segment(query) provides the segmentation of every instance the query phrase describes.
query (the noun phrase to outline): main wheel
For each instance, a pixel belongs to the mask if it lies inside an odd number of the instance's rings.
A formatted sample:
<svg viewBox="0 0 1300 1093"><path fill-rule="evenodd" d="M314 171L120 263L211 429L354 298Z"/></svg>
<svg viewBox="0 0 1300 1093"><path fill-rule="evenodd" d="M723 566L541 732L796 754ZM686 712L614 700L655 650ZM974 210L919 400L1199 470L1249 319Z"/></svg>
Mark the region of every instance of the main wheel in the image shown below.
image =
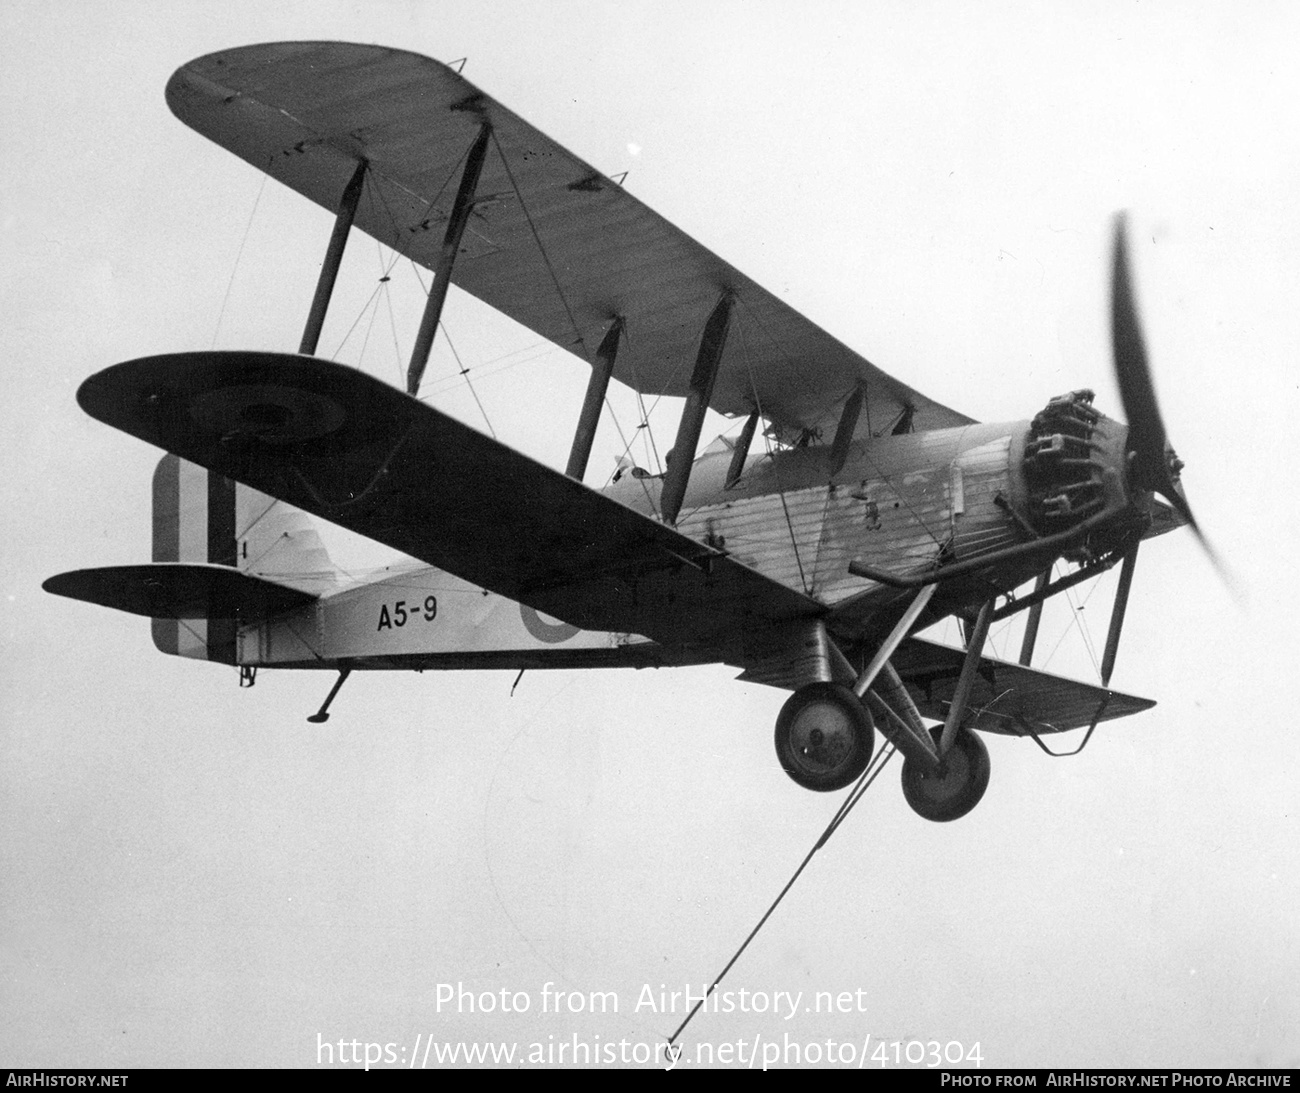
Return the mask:
<svg viewBox="0 0 1300 1093"><path fill-rule="evenodd" d="M776 722L775 745L779 761L788 775L803 788L824 792L837 790L852 784L868 766L874 748L874 726L870 713L851 690L838 684L819 682L803 686L786 701Z"/></svg>
<svg viewBox="0 0 1300 1093"><path fill-rule="evenodd" d="M951 748L937 771L927 768L922 762L905 759L902 771L902 785L905 798L912 809L926 819L937 822L951 821L966 815L979 803L989 783L991 766L986 746L975 732L961 727ZM942 726L931 731L937 749L942 733Z"/></svg>

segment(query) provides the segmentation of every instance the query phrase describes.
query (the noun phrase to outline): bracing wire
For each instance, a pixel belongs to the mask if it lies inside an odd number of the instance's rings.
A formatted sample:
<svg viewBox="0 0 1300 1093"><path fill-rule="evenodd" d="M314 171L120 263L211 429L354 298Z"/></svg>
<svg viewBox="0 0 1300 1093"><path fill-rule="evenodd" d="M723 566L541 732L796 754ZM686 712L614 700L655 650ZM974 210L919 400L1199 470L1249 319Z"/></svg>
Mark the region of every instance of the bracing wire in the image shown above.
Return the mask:
<svg viewBox="0 0 1300 1093"><path fill-rule="evenodd" d="M269 175L270 160L266 171L261 172L261 180L231 271L230 277L219 310L215 325L211 348L216 349L220 329L244 251Z"/></svg>
<svg viewBox="0 0 1300 1093"><path fill-rule="evenodd" d="M776 479L777 488L800 578L801 587L807 594L808 585L797 538L790 515L784 488L778 475ZM755 408L761 418L765 418L761 400L753 371L743 324L737 322L736 327L740 338L742 354L755 403ZM772 457L771 439L764 429L764 441L769 461Z"/></svg>
<svg viewBox="0 0 1300 1093"><path fill-rule="evenodd" d="M358 363L365 361L366 352L375 322L378 316L380 308L380 301L376 299L367 324L358 356ZM378 286L377 294L386 287L386 282L381 279Z"/></svg>
<svg viewBox="0 0 1300 1093"><path fill-rule="evenodd" d="M645 405L644 397L641 391L637 391L636 395L640 419L638 430L643 431L647 462L653 465L656 473L663 473L664 469L660 460L653 436L653 431L650 425L649 414Z"/></svg>
<svg viewBox="0 0 1300 1093"><path fill-rule="evenodd" d="M1099 579L1092 586L1081 602L1076 603L1073 589L1066 589L1066 596L1072 607L1075 623L1078 628L1085 648L1089 656L1094 670L1100 678L1100 665L1095 650L1095 646L1082 613L1099 583Z"/></svg>
<svg viewBox="0 0 1300 1093"><path fill-rule="evenodd" d="M618 461L626 457L636 438L634 433L632 439L629 440L618 418L613 405L607 394L604 403L610 418L613 422L623 445L623 452ZM659 514L659 509L644 478L637 477L650 510L657 518ZM612 483L613 475L617 472L617 468L606 481L606 487Z"/></svg>
<svg viewBox="0 0 1300 1093"><path fill-rule="evenodd" d="M658 472L662 473L663 469L653 438L653 430L650 424L650 420L669 386L674 382L684 366L684 362L679 361L677 365L666 377L648 410L645 407L642 395L645 386L641 380L634 358L630 366L632 381L631 388L636 393L640 415L640 421L650 435L649 442L654 455L654 462ZM624 447L618 459L628 458L631 448L635 443L637 435L641 430L640 424L629 441L621 428L619 428L620 440L624 441ZM657 510L643 481L643 489L657 515ZM606 395L605 406L613 413L612 403ZM611 479L606 479L606 485L610 484ZM624 336L630 339L625 329Z"/></svg>
<svg viewBox="0 0 1300 1093"><path fill-rule="evenodd" d="M279 500L268 495L269 499L269 503L249 522L247 526L238 532L238 538L245 538L261 520L265 518L276 505L280 504Z"/></svg>
<svg viewBox="0 0 1300 1093"><path fill-rule="evenodd" d="M579 346L583 348L582 356L587 357L586 343L553 265L544 245L504 151L497 137L496 130L491 129L491 139L497 149L501 162L516 196L537 246L541 257L559 297Z"/></svg>
<svg viewBox="0 0 1300 1093"><path fill-rule="evenodd" d="M549 343L536 343L533 345L501 356L474 366L474 372L480 381L496 377L522 365L531 364L559 351L557 347ZM432 379L421 386L421 399L426 400L451 390L460 383L459 376ZM526 352L533 352L532 356L524 357L511 361L506 361L509 356L516 356ZM495 368L490 367L495 363L500 366Z"/></svg>
<svg viewBox="0 0 1300 1093"><path fill-rule="evenodd" d="M483 417L489 431L493 438L496 439L496 434L485 409L469 376L470 369L464 366L444 323L439 320L439 325L458 367L460 375L464 377L467 386Z"/></svg>
<svg viewBox="0 0 1300 1093"><path fill-rule="evenodd" d="M384 296L390 322L390 326L395 355L395 364L397 372L397 381L399 386L403 383L405 378L403 373L402 364L403 357L396 328L395 315L392 303L392 296L391 291L385 291Z"/></svg>
<svg viewBox="0 0 1300 1093"><path fill-rule="evenodd" d="M1094 668L1100 677L1100 669L1090 637L1081 618L1081 611L1088 603L1099 584L1099 580L1093 582L1082 603L1076 606L1073 596L1067 588L1067 599L1072 609L1071 622L1062 632L1041 667L1046 669L1072 629L1077 626ZM1055 574L1055 564L1052 572Z"/></svg>
<svg viewBox="0 0 1300 1093"><path fill-rule="evenodd" d="M369 297L361 308L336 348L330 359L337 360L356 329L368 312L371 312L371 320L366 332L365 341L368 342L370 326L373 326L374 314L372 307L377 311L377 302L383 287L383 282L377 282ZM363 342L362 351L363 356L365 346Z"/></svg>

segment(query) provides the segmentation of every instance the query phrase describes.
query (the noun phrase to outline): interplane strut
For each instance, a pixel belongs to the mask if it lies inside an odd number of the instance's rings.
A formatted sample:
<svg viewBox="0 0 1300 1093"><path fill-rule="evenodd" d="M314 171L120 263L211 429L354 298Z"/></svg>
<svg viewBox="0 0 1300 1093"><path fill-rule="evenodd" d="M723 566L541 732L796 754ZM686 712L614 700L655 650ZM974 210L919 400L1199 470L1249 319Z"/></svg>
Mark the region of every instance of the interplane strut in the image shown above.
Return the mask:
<svg viewBox="0 0 1300 1093"><path fill-rule="evenodd" d="M300 344L299 353L314 356L348 237L355 217L367 169L367 162L362 158L357 166L342 195L334 227L320 273L308 318Z"/></svg>
<svg viewBox="0 0 1300 1093"><path fill-rule="evenodd" d="M407 394L416 395L429 358L448 290L455 261L473 203L491 134L491 126L485 122L470 150L438 257L407 374Z"/></svg>

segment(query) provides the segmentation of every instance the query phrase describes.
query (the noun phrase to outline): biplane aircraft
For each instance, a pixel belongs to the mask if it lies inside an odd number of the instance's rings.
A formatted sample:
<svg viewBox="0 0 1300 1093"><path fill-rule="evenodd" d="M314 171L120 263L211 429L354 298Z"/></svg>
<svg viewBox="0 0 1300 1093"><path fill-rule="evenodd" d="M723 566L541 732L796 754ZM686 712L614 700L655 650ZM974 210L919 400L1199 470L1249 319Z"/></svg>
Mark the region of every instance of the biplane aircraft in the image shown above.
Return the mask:
<svg viewBox="0 0 1300 1093"><path fill-rule="evenodd" d="M307 41L229 49L184 64L166 86L169 107L185 123L337 216L298 353L184 352L119 363L85 380L77 398L89 415L166 450L153 480L153 556L150 564L81 570L47 579L46 590L149 617L162 652L237 666L245 685L263 668L338 670L318 722L351 670L660 667L722 662L743 669L740 678L791 690L774 729L778 759L795 783L820 792L850 786L869 764L877 729L902 752L904 796L922 817L951 821L975 807L989 782L989 758L977 732L1043 737L1139 712L1154 703L1108 689L1139 542L1185 523L1196 529L1154 396L1132 293L1122 219L1116 226L1111 305L1114 360L1128 426L1100 414L1086 389L1057 397L1028 420L981 424L918 393L829 335L444 65L407 51L364 45ZM450 283L588 362L592 372L563 474L455 420L416 397ZM314 354L342 254L353 225L434 273L404 390ZM665 473L634 472L597 491L582 482L609 381L685 401ZM1031 666L1043 601L1122 562L1098 686L1069 681ZM307 513L367 536L412 559L357 584L334 570ZM991 622L1028 611L1018 663L984 655ZM697 451L707 409L744 421L738 435ZM963 621L964 650L913 635L949 615Z"/></svg>

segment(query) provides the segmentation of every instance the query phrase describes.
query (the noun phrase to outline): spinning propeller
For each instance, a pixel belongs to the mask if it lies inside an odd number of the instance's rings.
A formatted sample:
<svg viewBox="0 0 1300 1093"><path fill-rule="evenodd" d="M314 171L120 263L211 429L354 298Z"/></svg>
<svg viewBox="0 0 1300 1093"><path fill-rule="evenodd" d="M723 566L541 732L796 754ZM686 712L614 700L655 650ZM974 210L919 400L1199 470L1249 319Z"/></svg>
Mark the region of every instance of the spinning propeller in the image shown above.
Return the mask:
<svg viewBox="0 0 1300 1093"><path fill-rule="evenodd" d="M1178 473L1183 465L1170 446L1157 402L1135 300L1130 272L1125 217L1121 213L1116 220L1111 286L1112 316L1111 336L1115 373L1128 426L1129 480L1136 489L1153 491L1165 499L1193 531L1220 575L1229 580L1226 569L1196 521L1182 490Z"/></svg>

